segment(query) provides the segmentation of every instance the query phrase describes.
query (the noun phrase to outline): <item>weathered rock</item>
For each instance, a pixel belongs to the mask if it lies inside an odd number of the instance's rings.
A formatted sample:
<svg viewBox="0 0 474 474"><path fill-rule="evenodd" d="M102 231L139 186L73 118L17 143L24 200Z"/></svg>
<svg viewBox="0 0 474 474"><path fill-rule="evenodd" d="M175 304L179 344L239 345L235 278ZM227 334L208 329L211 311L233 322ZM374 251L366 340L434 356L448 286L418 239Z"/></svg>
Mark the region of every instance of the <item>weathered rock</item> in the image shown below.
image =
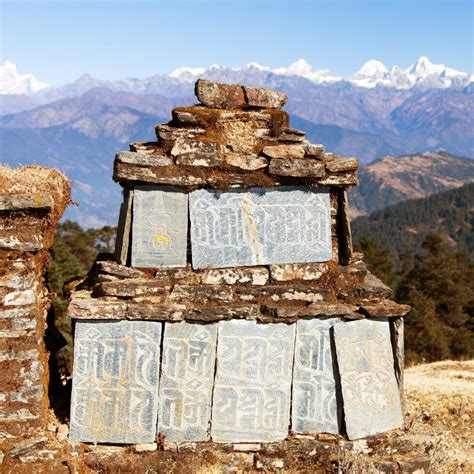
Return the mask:
<svg viewBox="0 0 474 474"><path fill-rule="evenodd" d="M166 124L160 124L155 127L156 134L160 144L174 144L178 139L183 138L188 139L192 139L196 137L205 133L205 129L201 128L186 128L174 127L170 125ZM168 147L171 151L172 146Z"/></svg>
<svg viewBox="0 0 474 474"><path fill-rule="evenodd" d="M195 114L190 111L184 111L174 108L172 112L173 121L177 122L183 125L191 125L198 126L202 124L202 122L199 118L199 116Z"/></svg>
<svg viewBox="0 0 474 474"><path fill-rule="evenodd" d="M305 157L308 158L322 160L324 159L324 154L325 148L323 145L319 144L313 144L309 143L311 144L305 144L304 148L305 152Z"/></svg>
<svg viewBox="0 0 474 474"><path fill-rule="evenodd" d="M264 168L268 166L268 161L266 158L255 155L248 154L234 153L227 152L225 155L225 161L228 165L245 170L256 170Z"/></svg>
<svg viewBox="0 0 474 474"><path fill-rule="evenodd" d="M202 185L206 184L208 180L201 176L187 174L183 176L182 169L178 166L141 166L123 163L115 161L114 166L114 170L113 179L118 182L129 183L142 182L161 185L164 184L174 186L187 186L192 187L198 185Z"/></svg>
<svg viewBox="0 0 474 474"><path fill-rule="evenodd" d="M269 108L275 108L277 109L283 107L287 100L287 96L286 94L269 89L265 88L259 88L253 87L243 86L245 97L246 105L254 107Z"/></svg>
<svg viewBox="0 0 474 474"><path fill-rule="evenodd" d="M303 177L320 177L324 176L325 172L324 164L313 160L301 160L291 159L273 158L270 163L269 170L270 174L280 176Z"/></svg>
<svg viewBox="0 0 474 474"><path fill-rule="evenodd" d="M184 166L190 166L208 168L214 168L222 165L222 161L217 156L213 156L196 154L187 154L185 155L179 155L175 160L177 165Z"/></svg>
<svg viewBox="0 0 474 474"><path fill-rule="evenodd" d="M291 368L293 359L295 326L280 324L270 325L258 324L252 321L219 321L217 364L213 402L211 435L214 442L263 442L287 438L290 415Z"/></svg>
<svg viewBox="0 0 474 474"><path fill-rule="evenodd" d="M195 95L202 104L208 107L215 108L228 108L230 109L244 107L246 103L243 86L236 84L222 84L200 78L195 85Z"/></svg>
<svg viewBox="0 0 474 474"><path fill-rule="evenodd" d="M293 285L288 287L279 285L266 285L260 288L252 287L236 287L235 291L237 296L241 301L254 303L259 301L268 304L281 302L285 304L298 304L302 302L310 303L322 301L330 294L330 290L303 285Z"/></svg>
<svg viewBox="0 0 474 474"><path fill-rule="evenodd" d="M115 160L119 163L129 164L141 166L155 166L159 167L164 166L169 166L173 164L173 161L170 157L140 153L133 152L121 151L116 154Z"/></svg>
<svg viewBox="0 0 474 474"><path fill-rule="evenodd" d="M404 321L403 317L390 319L390 325L391 337L394 361L394 365L395 375L399 390L402 409L404 406Z"/></svg>
<svg viewBox="0 0 474 474"><path fill-rule="evenodd" d="M396 317L405 316L410 310L410 306L397 303L391 300L385 299L383 300L369 304L363 304L360 309L362 313L369 317L377 318Z"/></svg>
<svg viewBox="0 0 474 474"><path fill-rule="evenodd" d="M217 324L192 324L185 322L179 323L166 323L164 328L163 349L159 394L158 432L163 433L168 441L207 441L209 437L208 429L211 419L211 400L214 378L215 357L217 338Z"/></svg>
<svg viewBox="0 0 474 474"><path fill-rule="evenodd" d="M195 156L211 158L218 158L218 154L220 150L221 146L216 143L199 141L182 138L179 138L175 143L171 151L171 155L175 157L179 157L191 155L191 156Z"/></svg>
<svg viewBox="0 0 474 474"><path fill-rule="evenodd" d="M11 211L29 209L51 209L53 206L53 202L51 196L46 194L12 194L8 195L0 195L0 211Z"/></svg>
<svg viewBox="0 0 474 474"><path fill-rule="evenodd" d="M174 303L193 303L202 306L211 305L217 303L228 303L233 301L233 292L231 287L225 285L221 286L213 285L207 285L203 286L197 285L175 285L172 290L170 297L170 301Z"/></svg>
<svg viewBox="0 0 474 474"><path fill-rule="evenodd" d="M128 306L126 301L122 300L108 300L100 298L91 298L89 292L85 291L77 291L72 293L68 307L68 314L71 319L122 319L127 313Z"/></svg>
<svg viewBox="0 0 474 474"><path fill-rule="evenodd" d="M334 330L335 343L344 405L345 426L349 439L356 439L394 429L401 428L403 421L398 388L394 372L394 365L390 335L390 329L388 319L368 320L364 319L335 325Z"/></svg>
<svg viewBox="0 0 474 474"><path fill-rule="evenodd" d="M279 158L296 159L300 159L304 157L305 153L305 149L303 145L295 144L288 145L284 144L282 145L273 145L264 147L262 151L265 155L271 158Z"/></svg>
<svg viewBox="0 0 474 474"><path fill-rule="evenodd" d="M281 187L275 190L255 189L248 191L230 191L223 193L206 190L194 191L190 195L191 239L193 251L192 255L193 269L238 266L249 266L273 263L328 261L332 255L329 194L313 188L303 187Z"/></svg>
<svg viewBox="0 0 474 474"><path fill-rule="evenodd" d="M9 452L9 456L12 457L20 456L32 451L33 449L37 449L46 444L48 440L46 436L37 437L32 439L25 440L15 444Z"/></svg>
<svg viewBox="0 0 474 474"><path fill-rule="evenodd" d="M199 307L195 306L186 311L185 316L186 320L191 321L211 322L215 321L237 319L243 319L254 320L258 318L260 314L260 308L258 305L246 304L245 305L237 306Z"/></svg>
<svg viewBox="0 0 474 474"><path fill-rule="evenodd" d="M357 176L355 172L344 172L334 173L332 172L328 174L320 180L317 181L320 186L350 186L358 184Z"/></svg>
<svg viewBox="0 0 474 474"><path fill-rule="evenodd" d="M240 284L264 285L268 282L269 276L269 272L267 268L263 267L251 267L247 268L236 268L214 269L205 270L200 273L200 282L207 285Z"/></svg>
<svg viewBox="0 0 474 474"><path fill-rule="evenodd" d="M102 261L95 261L95 267L98 272L108 274L116 277L120 279L131 278L144 278L145 274L143 271L120 264L114 261L108 260Z"/></svg>
<svg viewBox="0 0 474 474"><path fill-rule="evenodd" d="M358 160L355 158L339 158L332 161L326 163L326 167L328 171L333 172L353 171L358 169Z"/></svg>
<svg viewBox="0 0 474 474"><path fill-rule="evenodd" d="M295 358L293 372L292 419L292 431L301 433L312 432L339 433L341 424L342 408L342 400L338 399L336 392L335 352L331 343L330 329L339 321L335 318L323 319L299 320L296 325Z"/></svg>
<svg viewBox="0 0 474 474"><path fill-rule="evenodd" d="M278 138L278 140L282 141L286 141L300 143L304 141L305 139L305 132L297 129L291 128L283 128Z"/></svg>
<svg viewBox="0 0 474 474"><path fill-rule="evenodd" d="M132 266L141 267L181 267L186 266L187 233L188 221L188 196L185 192L150 186L136 186L134 192L132 239L132 251L131 258Z"/></svg>
<svg viewBox="0 0 474 474"><path fill-rule="evenodd" d="M102 296L130 297L145 296L162 296L163 301L166 297L168 290L161 281L152 279L130 279L104 282L95 286L93 295Z"/></svg>
<svg viewBox="0 0 474 474"><path fill-rule="evenodd" d="M294 320L306 317L339 317L347 319L363 319L363 315L357 312L359 306L340 303L331 303L322 301L309 304L308 306L297 306L293 307L285 306L267 305L264 312L271 315L276 319Z"/></svg>
<svg viewBox="0 0 474 474"><path fill-rule="evenodd" d="M119 217L115 247L115 258L120 265L126 265L128 261L130 244L132 217L133 193L133 189L127 188L124 191L124 200L120 207Z"/></svg>
<svg viewBox="0 0 474 474"><path fill-rule="evenodd" d="M147 322L143 321L85 322L76 322L73 382L71 404L70 440L75 441L125 444L136 443L148 443L155 441L158 402L157 398L162 324L158 322Z"/></svg>
<svg viewBox="0 0 474 474"><path fill-rule="evenodd" d="M158 142L133 142L129 144L130 151L135 152L137 152L143 154L156 154L160 155L160 147Z"/></svg>
<svg viewBox="0 0 474 474"><path fill-rule="evenodd" d="M388 298L393 294L392 290L379 279L369 272L368 272L360 285L349 289L346 293L341 296L350 301L357 301L360 305L363 302L372 302Z"/></svg>
<svg viewBox="0 0 474 474"><path fill-rule="evenodd" d="M318 280L328 269L327 263L290 264L277 265L277 264L270 265L270 272L272 279L279 281L288 281L297 279L308 280Z"/></svg>

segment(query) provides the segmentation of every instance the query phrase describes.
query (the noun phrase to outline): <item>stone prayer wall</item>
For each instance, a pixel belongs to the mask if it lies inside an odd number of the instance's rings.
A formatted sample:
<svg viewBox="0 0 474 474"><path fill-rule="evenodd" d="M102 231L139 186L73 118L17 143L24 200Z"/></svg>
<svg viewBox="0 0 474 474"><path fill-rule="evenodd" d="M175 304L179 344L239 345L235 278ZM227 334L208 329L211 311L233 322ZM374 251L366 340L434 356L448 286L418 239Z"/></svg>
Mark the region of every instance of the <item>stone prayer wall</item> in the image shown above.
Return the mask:
<svg viewBox="0 0 474 474"><path fill-rule="evenodd" d="M326 153L323 146L307 142L302 131L289 128L289 117L281 108L287 97L277 91L199 80L195 86L200 105L174 108L171 123L156 126L158 142L132 143L129 151L117 153L113 177L125 188L114 255L100 255L90 273L70 292L69 314L75 325L75 351L71 413L71 440L82 442L128 444L159 442L270 443L301 434L326 432L358 439L402 426L403 319L409 308L389 300L392 291L368 271L360 254L353 253L345 187L356 184L357 160Z"/></svg>
<svg viewBox="0 0 474 474"><path fill-rule="evenodd" d="M44 341L47 314L50 303L43 275L47 268L49 256L48 250L52 243L52 236L57 223L69 201L69 186L63 175L54 170L38 167L16 169L0 166L0 376L0 465L3 456L21 440L30 438L47 423L49 371L48 366L48 354Z"/></svg>

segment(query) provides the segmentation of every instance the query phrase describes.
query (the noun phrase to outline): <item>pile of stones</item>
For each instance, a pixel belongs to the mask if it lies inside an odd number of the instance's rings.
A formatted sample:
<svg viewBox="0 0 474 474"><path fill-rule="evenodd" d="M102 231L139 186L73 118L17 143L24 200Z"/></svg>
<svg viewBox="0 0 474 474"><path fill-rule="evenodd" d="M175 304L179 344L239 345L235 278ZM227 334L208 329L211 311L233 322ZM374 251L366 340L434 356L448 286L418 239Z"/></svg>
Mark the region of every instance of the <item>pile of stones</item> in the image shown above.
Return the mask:
<svg viewBox="0 0 474 474"><path fill-rule="evenodd" d="M391 290L367 270L361 254L353 253L345 187L356 184L357 160L326 153L323 146L306 141L304 132L290 128L288 114L280 108L286 103L286 95L272 90L200 80L195 84L199 105L174 108L171 123L156 126L158 142L132 143L129 151L116 153L113 178L125 189L120 214L115 255L100 255L86 278L69 286L69 314L75 324L74 363L70 436L73 441L120 444L150 443L158 439L176 443L193 442L238 443L281 441L298 434L333 433L355 439L402 427L401 395L403 386L403 317L409 309L390 300Z"/></svg>
<svg viewBox="0 0 474 474"><path fill-rule="evenodd" d="M40 430L46 427L48 418L48 354L44 341L50 302L43 275L49 261L49 252L55 227L70 199L70 190L68 182L62 174L55 170L39 167L27 167L19 170L0 165L0 467L5 452L13 456L19 453L22 439L31 439ZM49 339L55 339L50 327Z"/></svg>

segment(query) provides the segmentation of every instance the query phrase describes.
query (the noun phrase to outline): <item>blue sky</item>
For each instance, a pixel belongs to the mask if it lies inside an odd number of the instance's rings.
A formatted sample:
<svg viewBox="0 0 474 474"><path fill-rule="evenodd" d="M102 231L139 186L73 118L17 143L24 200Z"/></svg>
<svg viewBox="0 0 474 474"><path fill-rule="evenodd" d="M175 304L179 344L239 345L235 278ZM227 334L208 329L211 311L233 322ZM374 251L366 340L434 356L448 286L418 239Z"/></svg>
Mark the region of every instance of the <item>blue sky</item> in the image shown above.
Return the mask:
<svg viewBox="0 0 474 474"><path fill-rule="evenodd" d="M215 63L235 67L254 61L273 67L284 66L300 58L305 58L316 68L328 68L340 75L352 75L367 59L379 59L388 66L396 64L406 68L424 54L435 63L442 63L463 71L473 71L473 9L471 1L459 0L305 0L263 0L125 1L63 0L47 1L1 0L0 60L9 59L18 65L21 72L34 74L37 78L56 85L71 81L85 72L104 80L128 77L145 77L159 73L166 73L180 66L208 66Z"/></svg>

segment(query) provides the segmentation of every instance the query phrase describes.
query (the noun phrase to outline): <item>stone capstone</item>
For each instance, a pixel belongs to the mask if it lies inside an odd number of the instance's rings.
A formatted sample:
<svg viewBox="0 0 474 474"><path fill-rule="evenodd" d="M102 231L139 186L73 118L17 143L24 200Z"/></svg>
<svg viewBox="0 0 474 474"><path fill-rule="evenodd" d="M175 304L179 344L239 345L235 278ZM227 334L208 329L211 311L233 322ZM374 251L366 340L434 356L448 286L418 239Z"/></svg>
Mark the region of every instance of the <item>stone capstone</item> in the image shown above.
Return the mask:
<svg viewBox="0 0 474 474"><path fill-rule="evenodd" d="M244 86L237 84L224 84L204 79L199 79L195 85L195 93L199 101L206 107L224 109L234 109L241 108L246 106L251 107L280 109L286 103L287 97L285 94L269 89Z"/></svg>

